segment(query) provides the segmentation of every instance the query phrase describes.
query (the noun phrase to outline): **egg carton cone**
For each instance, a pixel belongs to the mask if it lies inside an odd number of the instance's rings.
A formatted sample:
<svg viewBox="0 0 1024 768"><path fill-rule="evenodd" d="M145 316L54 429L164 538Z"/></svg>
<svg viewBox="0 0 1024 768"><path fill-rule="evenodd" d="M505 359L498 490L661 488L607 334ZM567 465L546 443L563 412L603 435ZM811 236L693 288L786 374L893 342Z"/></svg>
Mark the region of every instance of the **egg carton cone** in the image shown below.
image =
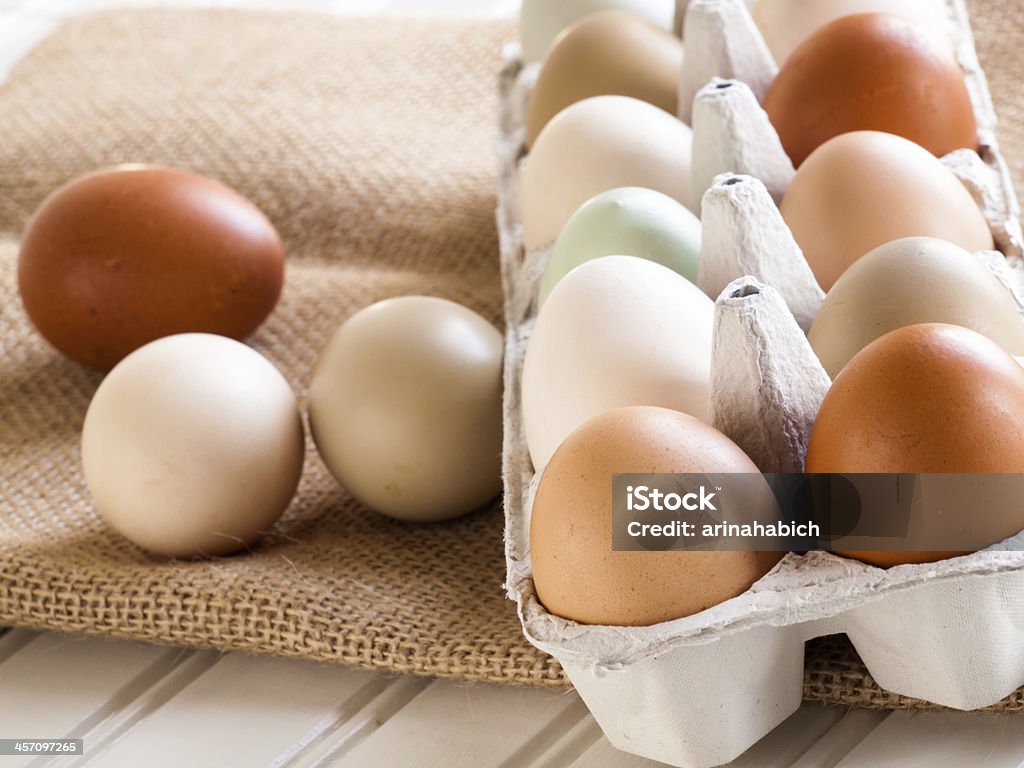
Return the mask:
<svg viewBox="0 0 1024 768"><path fill-rule="evenodd" d="M762 180L778 203L795 172L759 102L778 70L749 12L747 0L680 0L677 4L677 24L682 30L686 62L680 84L679 117L693 127L694 139L693 152L694 164L691 194L698 201L719 173L746 173ZM980 66L964 0L944 0L946 29L963 72L978 126L980 152L962 149L941 159L961 179L983 211L993 231L997 247L1013 267L1021 267L1022 243L1020 210L1007 165L999 149L996 133L997 118L984 72Z"/></svg>
<svg viewBox="0 0 1024 768"><path fill-rule="evenodd" d="M525 159L525 108L538 68L521 66L516 46L509 46L501 76L498 221L505 306L504 437L506 592L517 604L524 632L531 643L558 659L613 746L681 768L712 768L733 760L791 715L801 704L805 641L815 637L846 632L878 684L889 691L965 711L993 704L1024 683L1024 534L966 557L885 570L823 552L789 554L746 593L692 616L648 627L585 626L548 613L538 599L532 582L529 545L530 512L537 481L525 440L520 387L523 361L535 319L537 290L551 247L524 250L519 205L520 171ZM705 82L683 80L680 90L694 89L690 116L694 133L693 185L700 197L704 232L698 285L716 300L711 395L712 423L742 447L763 472L801 472L811 427L830 382L804 336L824 297L776 205L795 173L756 97L777 72L743 0L693 0L680 3L679 26L687 40L685 71L698 71ZM946 0L949 25L975 107L982 147L980 154L965 149L942 159L970 191L989 223L999 251L976 254L1021 305L1022 243L1017 200L995 137L995 116L962 0Z"/></svg>

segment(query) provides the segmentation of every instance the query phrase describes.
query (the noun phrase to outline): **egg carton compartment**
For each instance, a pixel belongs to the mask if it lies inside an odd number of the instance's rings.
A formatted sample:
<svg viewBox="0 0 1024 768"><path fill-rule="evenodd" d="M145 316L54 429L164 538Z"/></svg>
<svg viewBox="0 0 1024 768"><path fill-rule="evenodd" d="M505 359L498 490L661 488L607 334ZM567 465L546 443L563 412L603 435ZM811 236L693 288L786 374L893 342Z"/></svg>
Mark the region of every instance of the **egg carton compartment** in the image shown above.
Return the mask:
<svg viewBox="0 0 1024 768"><path fill-rule="evenodd" d="M846 632L879 685L887 690L966 711L993 704L1024 683L1024 554L1018 537L975 554L924 565L905 565L884 570L822 552L790 554L746 593L692 616L648 627L588 626L550 615L538 600L532 583L529 546L529 513L537 481L524 438L520 385L523 361L536 314L535 295L551 246L524 251L519 206L519 169L525 155L525 107L539 67L521 65L516 47L509 47L501 76L499 226L506 327L504 438L507 592L516 602L526 638L558 659L611 742L622 750L685 768L712 768L736 758L799 708L802 692L804 644L809 638ZM716 300L711 405L712 423L744 449L763 472L801 471L811 426L830 382L804 335L824 296L776 206L795 173L756 96L777 71L743 0L693 0L679 5L687 42L682 90L693 89L694 193L702 199L704 234L699 285ZM963 150L944 158L984 212L1000 252L977 253L1021 306L1022 244L1017 200L995 137L995 115L962 0L945 0L948 20L976 111L982 152Z"/></svg>

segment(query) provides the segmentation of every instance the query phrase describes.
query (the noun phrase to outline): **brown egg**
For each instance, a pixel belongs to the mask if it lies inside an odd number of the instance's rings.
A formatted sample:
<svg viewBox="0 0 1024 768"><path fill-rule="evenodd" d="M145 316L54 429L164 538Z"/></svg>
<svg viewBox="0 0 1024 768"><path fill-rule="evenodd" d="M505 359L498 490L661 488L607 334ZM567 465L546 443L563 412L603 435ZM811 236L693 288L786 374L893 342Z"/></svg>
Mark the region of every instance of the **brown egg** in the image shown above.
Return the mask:
<svg viewBox="0 0 1024 768"><path fill-rule="evenodd" d="M818 30L792 53L765 96L764 106L794 164L798 166L822 143L839 134L861 130L885 131L909 138L939 157L960 148L978 149L977 125L962 70L945 45L909 20L891 14L869 13L843 17Z"/></svg>
<svg viewBox="0 0 1024 768"><path fill-rule="evenodd" d="M903 327L877 339L854 356L838 375L823 402L812 431L806 460L807 473L1024 473L1024 369L996 343L974 331L948 324L931 323ZM984 504L975 498L973 504L949 505L948 511L976 515L973 528L991 545L1024 529L1024 513L1015 505ZM841 553L884 567L905 563L929 562L967 552L857 552Z"/></svg>
<svg viewBox="0 0 1024 768"><path fill-rule="evenodd" d="M29 220L22 241L18 267L19 286L26 312L41 334L66 356L87 365L106 370L137 348L160 337L186 332L209 332L241 340L255 330L274 308L282 288L285 258L280 238L271 223L251 202L217 181L172 168L132 165L105 169L77 178L48 196Z"/></svg>
<svg viewBox="0 0 1024 768"><path fill-rule="evenodd" d="M639 406L613 410L591 419L567 438L545 468L532 509L530 537L533 577L539 598L549 612L581 623L632 626L649 625L694 614L743 593L782 558L780 552L612 551L612 474L617 473L707 472L752 473L759 471L749 458L727 437L691 416L663 408Z"/></svg>
<svg viewBox="0 0 1024 768"><path fill-rule="evenodd" d="M620 11L604 11L587 16L563 32L556 40L544 61L528 106L527 119L527 143L531 146L542 129L553 117L571 104L593 96L606 95L630 96L655 105L675 116L677 111L677 96L682 67L683 51L681 41L669 32L633 14Z"/></svg>
<svg viewBox="0 0 1024 768"><path fill-rule="evenodd" d="M879 246L906 237L932 237L947 240L971 252L994 249L993 237L985 218L960 180L935 157L909 140L887 133L866 131L839 135L819 147L798 171L781 204L781 211L821 287L827 292L853 262Z"/></svg>

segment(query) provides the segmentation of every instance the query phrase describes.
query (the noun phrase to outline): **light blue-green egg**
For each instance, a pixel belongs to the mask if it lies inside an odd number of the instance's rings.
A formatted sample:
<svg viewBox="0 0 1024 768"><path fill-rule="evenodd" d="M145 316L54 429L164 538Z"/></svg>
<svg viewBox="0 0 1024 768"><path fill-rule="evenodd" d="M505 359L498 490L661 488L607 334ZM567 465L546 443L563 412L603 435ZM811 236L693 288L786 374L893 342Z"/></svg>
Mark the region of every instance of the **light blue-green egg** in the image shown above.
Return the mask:
<svg viewBox="0 0 1024 768"><path fill-rule="evenodd" d="M605 256L624 255L647 259L670 268L696 285L701 244L701 225L699 219L685 207L671 197L650 189L635 187L622 187L599 194L582 205L567 222L556 240L540 284L538 297L539 305L543 304L556 283L576 267L588 261Z"/></svg>

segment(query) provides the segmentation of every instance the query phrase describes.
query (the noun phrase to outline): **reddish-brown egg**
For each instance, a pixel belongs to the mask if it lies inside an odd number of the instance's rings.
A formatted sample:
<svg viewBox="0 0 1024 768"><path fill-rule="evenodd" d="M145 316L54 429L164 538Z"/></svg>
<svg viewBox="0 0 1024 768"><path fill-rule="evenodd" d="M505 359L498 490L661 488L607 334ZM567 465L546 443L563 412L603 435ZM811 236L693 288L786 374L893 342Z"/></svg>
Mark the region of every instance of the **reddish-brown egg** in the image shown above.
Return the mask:
<svg viewBox="0 0 1024 768"><path fill-rule="evenodd" d="M996 343L974 331L948 324L931 323L904 327L882 336L855 355L838 375L823 402L812 431L806 461L807 473L1024 473L1024 369ZM1015 505L992 505L976 502L944 514L976 514L981 537L993 544L1024 529L1024 516ZM909 552L881 551L843 553L882 567L905 563L929 562L965 552Z"/></svg>
<svg viewBox="0 0 1024 768"><path fill-rule="evenodd" d="M781 559L782 552L710 551L612 551L612 477L614 473L758 473L757 467L731 439L690 415L658 407L635 406L616 409L593 418L569 436L548 462L537 490L531 514L530 541L534 583L541 601L549 612L581 623L636 626L649 625L693 614L743 593Z"/></svg>
<svg viewBox="0 0 1024 768"><path fill-rule="evenodd" d="M18 266L19 287L27 314L41 334L62 353L83 364L107 370L132 351L157 338L184 332L209 332L241 340L255 330L274 308L283 284L285 255L276 229L254 204L219 182L180 170L152 166L128 165L101 170L73 180L50 195L30 218L23 237Z"/></svg>
<svg viewBox="0 0 1024 768"><path fill-rule="evenodd" d="M814 33L791 54L767 93L763 105L795 165L800 165L819 145L839 134L861 130L885 131L911 139L939 157L960 148L978 149L977 125L962 69L949 52L948 47L912 22L892 14L868 13L842 17Z"/></svg>

